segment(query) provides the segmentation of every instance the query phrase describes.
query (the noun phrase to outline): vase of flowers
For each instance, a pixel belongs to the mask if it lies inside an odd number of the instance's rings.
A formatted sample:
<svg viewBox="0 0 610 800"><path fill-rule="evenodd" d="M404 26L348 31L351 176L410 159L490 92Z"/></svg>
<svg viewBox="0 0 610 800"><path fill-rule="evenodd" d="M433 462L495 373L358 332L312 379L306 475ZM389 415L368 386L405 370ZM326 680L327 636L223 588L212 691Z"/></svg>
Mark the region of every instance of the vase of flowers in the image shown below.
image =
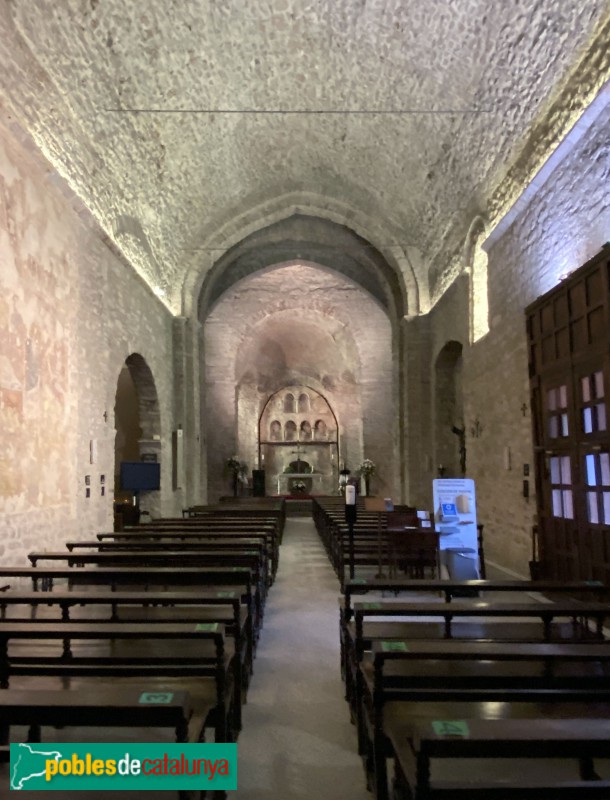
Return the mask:
<svg viewBox="0 0 610 800"><path fill-rule="evenodd" d="M368 496L370 491L370 477L375 473L376 467L375 463L369 459L364 459L359 468L359 473L363 484L362 489L362 493L364 496Z"/></svg>
<svg viewBox="0 0 610 800"><path fill-rule="evenodd" d="M292 492L295 494L304 494L307 488L305 482L301 480L297 480L292 483Z"/></svg>
<svg viewBox="0 0 610 800"><path fill-rule="evenodd" d="M238 492L238 483L247 484L247 464L240 461L237 455L234 455L227 459L226 468L227 473L231 475L232 481L233 496L237 498Z"/></svg>

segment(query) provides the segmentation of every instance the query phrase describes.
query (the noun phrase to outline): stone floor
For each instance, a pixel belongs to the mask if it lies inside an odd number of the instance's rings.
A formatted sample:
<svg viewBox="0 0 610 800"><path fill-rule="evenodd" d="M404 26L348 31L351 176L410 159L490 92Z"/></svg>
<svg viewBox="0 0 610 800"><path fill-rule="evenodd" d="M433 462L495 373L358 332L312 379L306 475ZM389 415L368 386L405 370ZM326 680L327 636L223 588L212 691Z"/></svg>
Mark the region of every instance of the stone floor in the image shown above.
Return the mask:
<svg viewBox="0 0 610 800"><path fill-rule="evenodd" d="M250 692L244 712L244 727L238 745L239 789L230 796L242 800L300 800L304 798L320 800L370 800L371 795L366 791L363 770L355 748L355 730L350 723L339 670L338 583L310 518L288 518L278 574L270 594Z"/></svg>

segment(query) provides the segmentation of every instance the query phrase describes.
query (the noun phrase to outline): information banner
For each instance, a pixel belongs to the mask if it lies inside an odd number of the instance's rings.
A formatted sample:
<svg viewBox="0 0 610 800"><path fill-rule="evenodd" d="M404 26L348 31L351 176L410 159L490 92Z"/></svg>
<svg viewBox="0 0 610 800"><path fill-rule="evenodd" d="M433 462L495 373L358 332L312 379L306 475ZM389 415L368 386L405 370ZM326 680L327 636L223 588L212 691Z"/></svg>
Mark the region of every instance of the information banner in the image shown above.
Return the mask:
<svg viewBox="0 0 610 800"><path fill-rule="evenodd" d="M478 560L478 543L475 486L473 479L437 479L433 481L434 525L439 534L439 545L441 550L460 550L467 557Z"/></svg>

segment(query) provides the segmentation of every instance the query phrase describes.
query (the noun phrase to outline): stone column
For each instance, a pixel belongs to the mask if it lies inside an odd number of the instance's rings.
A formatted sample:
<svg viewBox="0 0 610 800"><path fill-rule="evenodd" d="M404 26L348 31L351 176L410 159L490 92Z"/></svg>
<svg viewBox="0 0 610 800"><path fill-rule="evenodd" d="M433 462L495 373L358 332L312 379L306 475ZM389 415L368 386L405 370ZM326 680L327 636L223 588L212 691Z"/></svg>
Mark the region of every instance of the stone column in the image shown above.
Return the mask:
<svg viewBox="0 0 610 800"><path fill-rule="evenodd" d="M177 317L174 321L173 335L174 339L174 357L173 370L174 392L174 430L182 425L184 444L184 483L181 489L182 507L204 502L204 483L201 471L201 406L200 371L199 367L201 343L199 322L191 318Z"/></svg>
<svg viewBox="0 0 610 800"><path fill-rule="evenodd" d="M431 385L431 342L429 316L403 317L400 334L402 341L402 370L400 378L402 393L401 411L402 427L400 432L404 470L404 479L405 503L427 509L431 501L431 482L435 476L432 461L431 413L432 408Z"/></svg>

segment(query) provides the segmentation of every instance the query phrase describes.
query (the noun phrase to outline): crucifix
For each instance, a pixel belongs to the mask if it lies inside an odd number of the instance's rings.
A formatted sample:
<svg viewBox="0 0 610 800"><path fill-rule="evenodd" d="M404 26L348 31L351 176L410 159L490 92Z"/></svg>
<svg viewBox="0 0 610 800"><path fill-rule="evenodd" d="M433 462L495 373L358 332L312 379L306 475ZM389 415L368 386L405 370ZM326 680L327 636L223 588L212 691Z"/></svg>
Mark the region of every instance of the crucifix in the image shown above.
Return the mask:
<svg viewBox="0 0 610 800"><path fill-rule="evenodd" d="M526 415L526 413L528 409L528 407L524 402L521 407L522 415L524 418Z"/></svg>
<svg viewBox="0 0 610 800"><path fill-rule="evenodd" d="M296 450L290 452L297 455L297 472L302 472L303 470L301 465L305 463L301 461L301 455L304 451L302 450L300 441L297 441L297 445Z"/></svg>

